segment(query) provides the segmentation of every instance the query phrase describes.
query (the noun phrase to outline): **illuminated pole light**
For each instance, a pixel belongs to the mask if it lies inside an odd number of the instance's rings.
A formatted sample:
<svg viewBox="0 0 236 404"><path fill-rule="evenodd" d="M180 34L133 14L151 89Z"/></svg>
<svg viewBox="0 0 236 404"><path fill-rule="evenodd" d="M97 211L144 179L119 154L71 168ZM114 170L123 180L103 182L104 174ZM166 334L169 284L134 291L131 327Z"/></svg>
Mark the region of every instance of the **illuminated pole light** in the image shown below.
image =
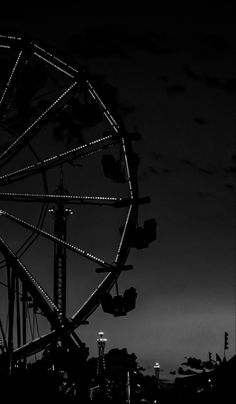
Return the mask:
<svg viewBox="0 0 236 404"><path fill-rule="evenodd" d="M107 342L107 338L104 338L104 333L105 332L101 331L99 333L98 331L99 338L97 338L98 352L98 362L97 371L97 375L102 377L103 374L105 370L105 359L104 355L106 342Z"/></svg>
<svg viewBox="0 0 236 404"><path fill-rule="evenodd" d="M98 352L97 376L98 380L99 390L99 395L102 400L106 398L107 398L108 388L107 390L105 371L106 368L105 363L105 355L104 357L105 350L105 346L108 338L104 338L104 334L103 330L98 332L99 337L97 338Z"/></svg>
<svg viewBox="0 0 236 404"><path fill-rule="evenodd" d="M105 332L102 331L98 332L99 338L97 338L98 350L98 355L100 360L102 357L102 367L105 371L105 364L104 357L105 347L107 340L107 338L104 338L104 333Z"/></svg>
<svg viewBox="0 0 236 404"><path fill-rule="evenodd" d="M157 381L157 387L159 390L159 378L160 368L160 364L157 362L156 362L153 367L154 367L155 377Z"/></svg>

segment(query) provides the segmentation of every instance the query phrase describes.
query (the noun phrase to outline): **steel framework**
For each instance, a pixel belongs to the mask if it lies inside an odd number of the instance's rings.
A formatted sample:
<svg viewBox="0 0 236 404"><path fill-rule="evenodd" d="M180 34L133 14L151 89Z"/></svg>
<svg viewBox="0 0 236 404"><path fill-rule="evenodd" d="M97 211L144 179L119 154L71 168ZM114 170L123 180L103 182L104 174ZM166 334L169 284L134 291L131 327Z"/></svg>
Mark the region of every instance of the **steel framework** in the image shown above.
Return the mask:
<svg viewBox="0 0 236 404"><path fill-rule="evenodd" d="M139 198L136 164L131 139L120 116L104 102L96 90L89 75L85 69L73 63L66 57L43 43L28 36L15 34L1 34L0 39L0 128L0 227L0 251L2 258L0 264L1 286L6 289L6 306L2 305L8 313L0 313L8 323L8 333L1 323L2 340L1 344L0 363L7 363L9 370L20 363L25 363L26 358L44 350L57 341L63 341L68 350L77 350L84 345L76 333L78 327L85 323L100 304L102 296L109 291L117 281L122 271L132 267L125 264L132 244L132 236L137 226L139 204L146 202L146 198ZM115 259L111 262L66 240L67 220L71 205L77 206L121 208L126 210L123 228L115 255ZM114 148L118 147L124 170L125 195L106 195L69 193L65 192L62 181L56 192L50 192L51 184L49 178L54 177L55 169L63 169L74 162L85 161ZM75 113L77 106L79 111L81 105L78 100L85 95L89 107L95 105L106 128L101 136L99 126L96 135L88 136L86 140L64 150L42 154L47 147L42 148L36 139L41 136L41 142L47 145L47 133L54 124L57 117L68 117L71 111ZM66 254L68 250L96 266L99 273L104 271L105 277L69 319L66 313ZM39 238L53 243L55 248L54 263L54 299L50 296L24 260L31 248ZM29 337L26 329L27 311L30 307L34 314L39 311L48 322L51 330L36 338ZM14 228L21 228L25 237L17 248L9 230ZM48 231L45 220L49 206L54 215L54 234ZM59 83L58 76L63 83L51 92L50 83ZM35 205L39 206L37 219L30 213ZM32 180L36 189L40 183L41 191L33 190ZM38 82L43 82L42 89L37 87ZM47 96L43 97L42 92L46 92ZM29 220L25 219L29 213Z"/></svg>

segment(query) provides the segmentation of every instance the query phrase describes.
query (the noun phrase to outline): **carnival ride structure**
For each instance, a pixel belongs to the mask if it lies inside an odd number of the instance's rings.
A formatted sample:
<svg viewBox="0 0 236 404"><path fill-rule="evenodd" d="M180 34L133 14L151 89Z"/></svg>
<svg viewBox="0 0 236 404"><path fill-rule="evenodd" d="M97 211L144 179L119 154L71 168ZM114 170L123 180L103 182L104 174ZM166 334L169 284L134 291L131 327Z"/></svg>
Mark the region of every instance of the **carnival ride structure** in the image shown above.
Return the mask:
<svg viewBox="0 0 236 404"><path fill-rule="evenodd" d="M110 105L102 86L100 94L96 88L93 78L84 67L79 66L64 55L28 35L2 34L0 38L0 286L0 364L10 372L53 346L61 346L68 352L83 351L84 345L78 334L79 327L87 322L92 313L102 304L103 309L115 315L124 315L134 308L136 295L134 288L127 289L126 295L111 296L110 291L117 283L122 272L133 268L126 263L131 247L147 247L148 243L153 241L153 235L144 237L145 229L138 225L138 208L140 204L148 202L149 198L139 198L137 174L138 158L131 144L136 135L128 132L119 114ZM78 306L70 314L68 307L69 300ZM152 219L146 225L156 226Z"/></svg>

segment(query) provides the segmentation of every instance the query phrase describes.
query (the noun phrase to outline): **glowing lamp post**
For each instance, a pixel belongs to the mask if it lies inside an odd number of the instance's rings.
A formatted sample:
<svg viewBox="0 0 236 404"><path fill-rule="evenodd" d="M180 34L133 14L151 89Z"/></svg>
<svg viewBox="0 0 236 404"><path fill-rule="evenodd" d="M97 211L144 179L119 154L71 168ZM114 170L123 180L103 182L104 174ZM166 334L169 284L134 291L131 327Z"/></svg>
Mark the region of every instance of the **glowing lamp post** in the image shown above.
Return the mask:
<svg viewBox="0 0 236 404"><path fill-rule="evenodd" d="M105 332L102 331L98 332L99 338L97 338L98 350L99 358L103 357L104 355L105 347L107 340L108 339L104 338L104 333Z"/></svg>
<svg viewBox="0 0 236 404"><path fill-rule="evenodd" d="M157 381L157 387L159 390L159 380L160 364L157 362L156 362L153 367L154 367L155 375L155 377Z"/></svg>
<svg viewBox="0 0 236 404"><path fill-rule="evenodd" d="M97 342L98 348L98 359L97 374L99 389L99 397L101 401L104 401L107 397L107 388L106 384L105 367L105 354L104 356L105 350L105 346L108 338L104 338L104 333L105 332L101 331L98 334Z"/></svg>

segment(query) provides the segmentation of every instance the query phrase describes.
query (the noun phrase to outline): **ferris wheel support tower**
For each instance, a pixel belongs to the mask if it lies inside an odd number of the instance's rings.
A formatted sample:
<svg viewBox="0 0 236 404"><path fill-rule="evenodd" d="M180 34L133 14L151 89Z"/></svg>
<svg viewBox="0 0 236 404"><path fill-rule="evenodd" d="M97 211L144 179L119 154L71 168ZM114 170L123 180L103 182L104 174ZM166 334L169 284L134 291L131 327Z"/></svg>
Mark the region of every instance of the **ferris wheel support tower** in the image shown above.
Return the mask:
<svg viewBox="0 0 236 404"><path fill-rule="evenodd" d="M55 241L54 246L54 302L57 307L61 312L63 318L65 318L66 314L66 268L67 250L65 246ZM73 213L71 209L65 208L63 201L58 201L55 206L48 211L54 216L54 236L58 239L62 240L66 242L67 236L67 223L69 215ZM68 195L67 191L64 189L63 180L63 173L61 168L60 180L60 184L56 187L56 195Z"/></svg>

